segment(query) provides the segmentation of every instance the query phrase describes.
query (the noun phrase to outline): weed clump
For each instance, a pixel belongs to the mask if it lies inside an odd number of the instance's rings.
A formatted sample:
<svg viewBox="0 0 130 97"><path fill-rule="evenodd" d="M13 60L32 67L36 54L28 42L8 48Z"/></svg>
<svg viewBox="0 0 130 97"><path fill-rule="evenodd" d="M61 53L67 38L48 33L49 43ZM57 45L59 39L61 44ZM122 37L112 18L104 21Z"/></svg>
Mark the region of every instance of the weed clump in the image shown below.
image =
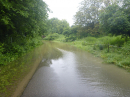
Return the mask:
<svg viewBox="0 0 130 97"><path fill-rule="evenodd" d="M121 37L122 36L117 36L109 37L111 36L107 36L99 38L99 42L106 45L107 44L113 45L119 47L123 46L123 45L126 41L126 39Z"/></svg>
<svg viewBox="0 0 130 97"><path fill-rule="evenodd" d="M97 39L94 37L87 37L86 36L85 41L92 44L93 43L94 44L95 43Z"/></svg>

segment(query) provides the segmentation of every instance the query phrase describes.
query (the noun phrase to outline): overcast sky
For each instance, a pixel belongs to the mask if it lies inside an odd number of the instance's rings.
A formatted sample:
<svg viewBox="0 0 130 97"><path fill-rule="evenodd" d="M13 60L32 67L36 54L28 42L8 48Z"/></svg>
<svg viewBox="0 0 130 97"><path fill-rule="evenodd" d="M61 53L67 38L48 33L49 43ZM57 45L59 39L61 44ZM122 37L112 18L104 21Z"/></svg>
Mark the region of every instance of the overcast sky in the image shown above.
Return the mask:
<svg viewBox="0 0 130 97"><path fill-rule="evenodd" d="M46 3L49 7L53 13L49 13L49 18L51 18L55 17L61 20L64 19L65 19L69 22L70 26L74 23L73 17L76 13L78 11L78 7L80 2L84 0L43 0L45 3L46 1Z"/></svg>

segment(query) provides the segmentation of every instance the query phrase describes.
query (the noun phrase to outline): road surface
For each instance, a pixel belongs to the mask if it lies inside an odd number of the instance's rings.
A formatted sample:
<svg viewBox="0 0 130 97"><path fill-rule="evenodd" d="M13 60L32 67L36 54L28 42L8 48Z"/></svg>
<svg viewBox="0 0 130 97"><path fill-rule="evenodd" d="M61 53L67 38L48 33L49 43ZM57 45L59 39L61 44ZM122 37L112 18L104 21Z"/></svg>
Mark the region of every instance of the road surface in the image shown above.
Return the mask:
<svg viewBox="0 0 130 97"><path fill-rule="evenodd" d="M97 58L90 54L65 44L47 43L45 47L43 47L43 50L46 49L46 53L43 57L39 66L34 75L28 84L26 88L21 97L130 97L130 73L116 66L109 64L103 64L101 59Z"/></svg>

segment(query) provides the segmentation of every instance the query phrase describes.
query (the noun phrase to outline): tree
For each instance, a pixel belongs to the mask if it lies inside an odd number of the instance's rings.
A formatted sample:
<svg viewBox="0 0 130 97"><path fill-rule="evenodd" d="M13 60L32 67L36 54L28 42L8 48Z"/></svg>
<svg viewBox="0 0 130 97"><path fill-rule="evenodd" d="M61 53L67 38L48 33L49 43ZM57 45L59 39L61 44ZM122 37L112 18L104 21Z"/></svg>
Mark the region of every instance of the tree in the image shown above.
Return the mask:
<svg viewBox="0 0 130 97"><path fill-rule="evenodd" d="M113 14L114 14L120 9L118 5L114 4L109 6L100 14L99 19L100 26L102 30L102 31L107 32L108 32L109 27L107 26L109 26L108 21L109 18L113 16Z"/></svg>
<svg viewBox="0 0 130 97"><path fill-rule="evenodd" d="M100 11L99 11L102 7L103 2L101 1L103 0L85 0L83 1L82 1L81 5L79 9L79 10L74 17L75 21L75 25L79 25L78 35L81 37L85 37L89 35L92 36L96 36L101 33L98 32L99 24L99 17Z"/></svg>
<svg viewBox="0 0 130 97"><path fill-rule="evenodd" d="M65 29L70 28L69 23L65 20L60 20L57 18L50 18L52 19L48 20L50 26L48 30L49 33L47 34L52 33L54 33L63 34L64 30L67 30Z"/></svg>
<svg viewBox="0 0 130 97"><path fill-rule="evenodd" d="M109 6L105 9L105 10L100 16L100 23L101 29L105 32L110 33L114 35L123 35L127 36L128 34L130 37L130 23L128 19L128 15L124 13L121 7L116 4L114 4Z"/></svg>
<svg viewBox="0 0 130 97"><path fill-rule="evenodd" d="M78 12L76 13L75 18L75 24L78 25L84 26L88 26L88 24L93 23L97 23L98 21L99 11L98 11L100 7L101 3L102 4L101 0L85 0L81 2L81 5Z"/></svg>
<svg viewBox="0 0 130 97"><path fill-rule="evenodd" d="M9 60L14 54L14 57L19 56L23 53L25 53L28 49L36 46L39 42L35 42L34 39L39 36L40 36L46 32L47 28L47 22L48 14L47 12L49 11L48 7L44 1L40 0L0 0L0 47L2 43L3 44L5 44L2 47L3 49L4 50L0 51L0 55L1 53L7 56L9 56ZM4 60L6 60L6 57L3 57ZM0 62L2 58L0 56ZM14 59L13 57L12 59ZM5 64L4 62L3 64Z"/></svg>
<svg viewBox="0 0 130 97"><path fill-rule="evenodd" d="M109 28L108 32L113 34L114 35L122 35L126 36L129 35L130 37L130 32L129 34L130 28L130 22L128 21L127 14L126 16L124 12L117 11L114 15L113 13L113 16L108 19Z"/></svg>
<svg viewBox="0 0 130 97"><path fill-rule="evenodd" d="M12 0L14 1L6 0L0 0L0 18L1 18L0 23L0 42L5 42L9 37L13 37L13 39L15 38L28 36L29 37L35 37L36 33L38 35L42 34L46 27L46 20L48 16L47 12L49 11L48 7L47 7L46 3L41 0L24 0Z"/></svg>
<svg viewBox="0 0 130 97"><path fill-rule="evenodd" d="M123 5L122 9L128 17L129 23L130 21L130 1L128 0L123 0Z"/></svg>

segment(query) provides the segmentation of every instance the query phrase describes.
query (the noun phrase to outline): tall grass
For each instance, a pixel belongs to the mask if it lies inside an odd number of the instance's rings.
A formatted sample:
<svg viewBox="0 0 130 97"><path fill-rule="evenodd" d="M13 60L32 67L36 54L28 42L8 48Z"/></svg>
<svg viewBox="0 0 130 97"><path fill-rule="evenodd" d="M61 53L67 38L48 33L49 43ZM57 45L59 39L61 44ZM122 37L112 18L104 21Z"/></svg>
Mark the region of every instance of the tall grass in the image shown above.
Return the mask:
<svg viewBox="0 0 130 97"><path fill-rule="evenodd" d="M122 36L114 36L112 37L108 36L104 36L106 37L102 37L98 39L98 43L104 44L108 44L113 45L120 47L124 44L126 39L121 37Z"/></svg>
<svg viewBox="0 0 130 97"><path fill-rule="evenodd" d="M104 59L104 62L109 63L111 63L119 66L130 70L130 39L126 39L121 37L122 36L111 36L113 37L108 36L104 36L104 37L97 38L93 37L88 37L78 40L77 40L74 42L68 42L71 44L79 48L87 51L94 54L96 56L100 57ZM108 50L108 43L109 45L109 53Z"/></svg>

